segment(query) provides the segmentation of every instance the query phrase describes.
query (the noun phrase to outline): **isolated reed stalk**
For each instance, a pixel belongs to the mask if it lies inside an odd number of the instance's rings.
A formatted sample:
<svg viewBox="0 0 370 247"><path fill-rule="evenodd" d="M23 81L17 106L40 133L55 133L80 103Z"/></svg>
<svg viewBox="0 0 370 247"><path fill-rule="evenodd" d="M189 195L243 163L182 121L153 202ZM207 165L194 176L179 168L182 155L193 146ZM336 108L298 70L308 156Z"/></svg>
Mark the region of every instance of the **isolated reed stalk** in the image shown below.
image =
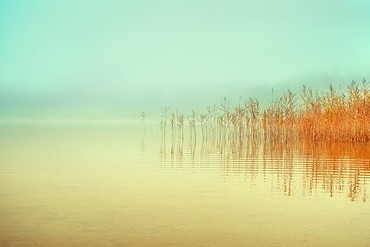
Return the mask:
<svg viewBox="0 0 370 247"><path fill-rule="evenodd" d="M170 121L171 127L171 154L174 154L176 139L175 141L176 137L176 127L175 129L176 123L176 117L174 112L172 112L170 113L171 117Z"/></svg>
<svg viewBox="0 0 370 247"><path fill-rule="evenodd" d="M144 135L146 131L145 120L146 116L146 112L144 111L140 114L141 118L141 122L143 123L143 127L144 133Z"/></svg>
<svg viewBox="0 0 370 247"><path fill-rule="evenodd" d="M197 117L197 112L193 110L192 111L191 115L187 116L189 127L189 150L194 153L196 147L197 139L197 131L196 127Z"/></svg>
<svg viewBox="0 0 370 247"><path fill-rule="evenodd" d="M184 138L184 115L180 114L180 116L178 113L177 117L178 139L178 151L181 155L182 154Z"/></svg>
<svg viewBox="0 0 370 247"><path fill-rule="evenodd" d="M161 112L162 114L160 124L161 134L162 132L161 139L161 153L166 153L166 136L167 118L167 114L169 110L169 107L166 106L166 107L161 108Z"/></svg>

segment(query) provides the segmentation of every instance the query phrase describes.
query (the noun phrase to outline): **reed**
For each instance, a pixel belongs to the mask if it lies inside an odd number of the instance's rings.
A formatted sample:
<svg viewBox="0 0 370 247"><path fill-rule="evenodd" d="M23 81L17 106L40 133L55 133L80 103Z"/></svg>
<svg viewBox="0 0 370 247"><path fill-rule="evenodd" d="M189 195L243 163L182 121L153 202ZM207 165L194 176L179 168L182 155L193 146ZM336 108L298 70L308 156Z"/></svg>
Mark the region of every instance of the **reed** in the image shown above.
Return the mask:
<svg viewBox="0 0 370 247"><path fill-rule="evenodd" d="M302 138L308 138L317 141L344 142L368 142L370 139L370 127L369 123L370 119L370 104L369 85L364 78L361 85L353 81L348 87L347 93L338 93L331 85L329 91L314 95L311 90L304 87L302 92L304 103L297 121L299 125Z"/></svg>
<svg viewBox="0 0 370 247"><path fill-rule="evenodd" d="M166 106L160 109L162 114L160 123L159 123L162 135L161 136L161 144L160 153L166 154L166 138L167 120L167 116L170 108Z"/></svg>
<svg viewBox="0 0 370 247"><path fill-rule="evenodd" d="M185 140L189 141L187 147L193 159L196 152L197 142L201 140L200 155L217 154L223 160L226 174L237 171L252 175L259 169L254 169L254 160L271 160L272 167L265 167L270 162L264 162L264 169L276 170L281 179L276 180L276 188L282 188L287 195L294 194L294 176L293 167L295 152L314 158L305 163L304 194L312 194L319 186L332 195L338 190L343 191L346 182L344 172L348 172L346 163L339 161L346 156L361 160L369 160L370 146L370 85L364 78L361 83L352 81L345 92L340 92L330 85L327 91L315 92L310 88L303 85L298 95L289 90L281 97L274 97L267 107L262 108L257 99L250 98L233 106L227 98L223 98L218 104L207 107L205 112L191 111L190 114L169 113L169 107L161 108L162 116L160 122L162 137L161 154L166 160L166 126L169 121L171 129L171 159L182 160ZM367 200L366 183L366 177L370 169L370 163L352 166L349 173L348 196L351 200ZM244 167L237 162L230 161L248 160L248 167ZM142 114L143 122L146 114Z"/></svg>
<svg viewBox="0 0 370 247"><path fill-rule="evenodd" d="M240 100L238 106L233 106L226 97L221 100L219 105L208 106L205 113L199 113L193 110L189 115L184 115L172 113L170 121L173 139L176 134L178 142L182 146L184 139L184 120L188 119L189 148L194 152L199 128L202 139L202 152L212 148L221 153L229 152L234 153L240 153L247 144L264 141L274 145L297 141L347 143L370 142L370 85L364 78L361 83L353 81L344 93L338 92L331 84L328 90L320 93L314 93L311 88L303 86L298 95L289 90L279 98L273 99L266 108L262 109L257 99L250 98L242 104ZM167 114L170 108L166 107L162 109L162 118L160 124L163 138L166 134Z"/></svg>
<svg viewBox="0 0 370 247"><path fill-rule="evenodd" d="M141 117L141 122L143 123L143 127L144 133L144 135L146 131L145 122L146 116L146 112L144 111L142 111L140 115Z"/></svg>

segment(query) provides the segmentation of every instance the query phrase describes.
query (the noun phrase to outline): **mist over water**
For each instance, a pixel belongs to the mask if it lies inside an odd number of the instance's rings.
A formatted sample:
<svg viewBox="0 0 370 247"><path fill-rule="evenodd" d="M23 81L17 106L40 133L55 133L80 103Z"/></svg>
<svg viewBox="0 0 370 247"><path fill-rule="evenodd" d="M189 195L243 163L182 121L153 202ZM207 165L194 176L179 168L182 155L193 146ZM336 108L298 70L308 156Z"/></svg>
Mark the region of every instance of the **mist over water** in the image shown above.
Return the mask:
<svg viewBox="0 0 370 247"><path fill-rule="evenodd" d="M270 102L272 86L277 96L289 88L296 92L303 83L317 90L326 89L329 84L347 86L353 79L359 81L370 76L368 62L369 52L368 12L370 8L368 1L312 1L308 3L293 1L228 1L188 1L184 3L162 0L149 2L124 2L111 0L85 4L69 1L60 3L45 1L30 2L14 1L4 1L0 3L0 13L3 20L0 25L0 53L0 106L1 118L26 119L30 118L69 119L112 119L135 118L140 111L146 110L154 119L159 108L167 105L185 112L218 103L225 96L236 102L241 98L257 97L261 102Z"/></svg>
<svg viewBox="0 0 370 247"><path fill-rule="evenodd" d="M370 1L292 1L245 1L191 0L182 2L169 0L127 1L112 0L83 2L71 0L59 1L14 1L0 1L0 246L317 246L367 246L370 242L369 186L370 174L370 99L369 80Z"/></svg>

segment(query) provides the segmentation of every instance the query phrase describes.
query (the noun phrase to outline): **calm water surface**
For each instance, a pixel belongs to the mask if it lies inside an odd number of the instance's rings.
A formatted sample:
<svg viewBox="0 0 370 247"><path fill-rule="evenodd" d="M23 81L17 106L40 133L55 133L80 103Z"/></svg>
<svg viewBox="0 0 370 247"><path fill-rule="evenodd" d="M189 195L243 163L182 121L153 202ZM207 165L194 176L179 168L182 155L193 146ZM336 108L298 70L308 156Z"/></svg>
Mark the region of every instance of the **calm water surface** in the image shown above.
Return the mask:
<svg viewBox="0 0 370 247"><path fill-rule="evenodd" d="M368 201L370 174L370 148L366 145L275 145L263 143L246 143L236 151L231 145L221 150L214 147L210 141L199 138L191 141L185 136L183 143L172 137L168 130L165 142L156 124L147 124L145 133L140 122L96 121L1 121L0 126L0 246L370 246L370 205Z"/></svg>

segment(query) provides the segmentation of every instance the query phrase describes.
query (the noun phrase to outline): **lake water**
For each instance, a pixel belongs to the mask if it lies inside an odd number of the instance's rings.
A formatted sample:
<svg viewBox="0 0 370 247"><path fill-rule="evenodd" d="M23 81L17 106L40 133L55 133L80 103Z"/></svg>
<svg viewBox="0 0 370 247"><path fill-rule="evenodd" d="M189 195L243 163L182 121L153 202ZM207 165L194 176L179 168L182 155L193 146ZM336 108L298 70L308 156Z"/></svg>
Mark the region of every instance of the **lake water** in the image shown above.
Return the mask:
<svg viewBox="0 0 370 247"><path fill-rule="evenodd" d="M273 145L265 142L245 143L237 150L231 146L221 150L199 137L196 142L185 137L183 143L172 137L169 129L164 142L157 123L147 123L145 133L140 122L108 121L1 121L0 126L0 246L370 246L370 204L368 200L370 176L370 149L368 145L306 144Z"/></svg>

